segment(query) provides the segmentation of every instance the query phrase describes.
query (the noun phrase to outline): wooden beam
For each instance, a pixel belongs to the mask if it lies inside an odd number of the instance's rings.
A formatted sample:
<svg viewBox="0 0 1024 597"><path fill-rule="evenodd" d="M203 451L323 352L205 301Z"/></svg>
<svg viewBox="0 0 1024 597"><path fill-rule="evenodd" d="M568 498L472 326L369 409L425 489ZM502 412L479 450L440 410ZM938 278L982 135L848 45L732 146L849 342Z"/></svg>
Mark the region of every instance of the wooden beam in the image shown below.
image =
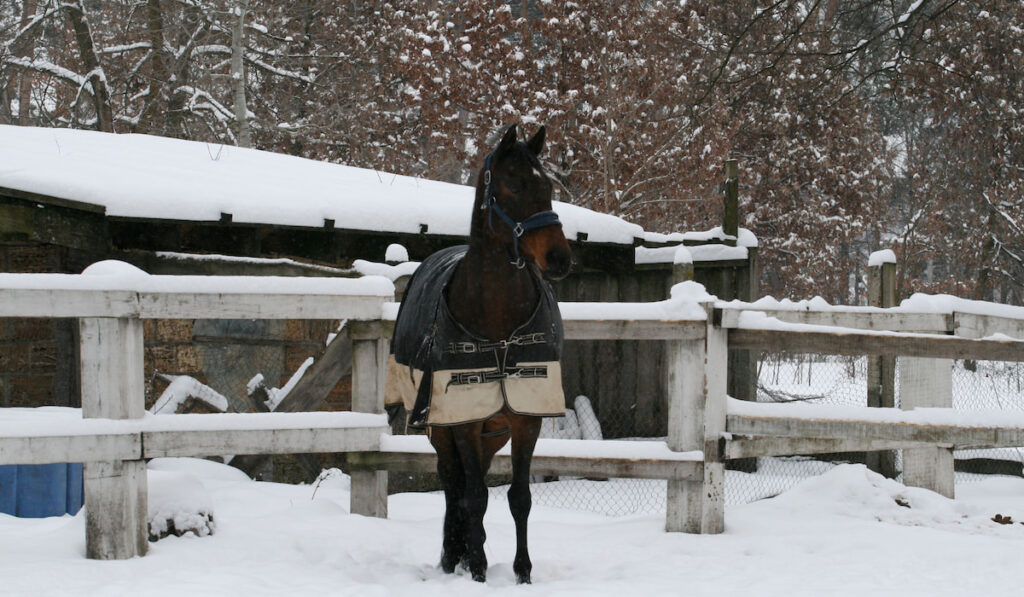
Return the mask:
<svg viewBox="0 0 1024 597"><path fill-rule="evenodd" d="M984 315L956 312L953 315L954 321L953 325L956 335L967 338L981 338L1000 333L1013 338L1024 339L1024 318L1014 318L991 315Z"/></svg>
<svg viewBox="0 0 1024 597"><path fill-rule="evenodd" d="M531 474L615 478L673 479L694 481L702 478L703 463L698 461L615 458L593 458L554 456L534 456L531 465ZM436 473L437 456L432 452L360 452L347 454L348 463L351 468L358 471L389 470L425 473ZM494 457L489 473L493 475L511 475L511 457L507 454L499 454Z"/></svg>
<svg viewBox="0 0 1024 597"><path fill-rule="evenodd" d="M85 462L105 460L139 460L143 458L141 434L137 433L104 433L95 435L79 435L43 434L31 437L21 437L0 436L0 464L42 464L72 462Z"/></svg>
<svg viewBox="0 0 1024 597"><path fill-rule="evenodd" d="M863 307L836 307L825 311L774 309L765 309L745 306L740 308L732 307L719 308L721 325L727 328L739 328L739 316L745 312L759 312L783 322L849 328L865 330L938 333L951 333L955 327L953 314L931 313L916 313L881 311L873 311Z"/></svg>
<svg viewBox="0 0 1024 597"><path fill-rule="evenodd" d="M921 334L913 336L887 334L846 329L827 331L787 329L757 329L740 328L729 330L729 348L747 348L770 352L786 352L854 355L877 354L933 358L966 359L1024 362L1024 341L967 339L959 337Z"/></svg>
<svg viewBox="0 0 1024 597"><path fill-rule="evenodd" d="M295 294L283 294L255 292L249 293L146 292L139 295L139 317L146 319L306 319L376 319L380 317L381 307L387 298L378 296Z"/></svg>
<svg viewBox="0 0 1024 597"><path fill-rule="evenodd" d="M1024 445L1024 428L990 427L965 427L950 425L929 425L887 422L767 417L729 414L727 418L727 432L739 435L791 437L796 438L821 438L861 440L865 439L929 444L959 449L1017 447Z"/></svg>
<svg viewBox="0 0 1024 597"><path fill-rule="evenodd" d="M363 336L368 331L357 326L349 330L353 335L352 382L352 408L354 412L375 413L383 413L388 352L388 341L372 337L376 332L371 333L369 339ZM351 478L350 511L355 514L387 518L388 475L387 471L352 471Z"/></svg>
<svg viewBox="0 0 1024 597"><path fill-rule="evenodd" d="M953 407L952 384L952 361L948 359L928 359L900 357L899 361L900 371L899 385L900 409L911 410L921 407L948 408ZM954 467L952 447L927 446L903 450L903 481L905 485L925 488L950 498L954 498Z"/></svg>
<svg viewBox="0 0 1024 597"><path fill-rule="evenodd" d="M566 339L571 340L694 340L703 338L706 324L702 321L666 321L644 320L576 320L564 319L563 323Z"/></svg>
<svg viewBox="0 0 1024 597"><path fill-rule="evenodd" d="M3 288L24 274L0 274L0 317L55 317L59 318L96 317L126 317L135 316L139 311L137 292L123 290L86 290L70 288ZM48 276L61 277L69 280L78 276L59 274L47 274Z"/></svg>
<svg viewBox="0 0 1024 597"><path fill-rule="evenodd" d="M141 320L126 318L80 318L79 322L81 403L83 417L139 420L144 416L143 328ZM146 462L140 458L90 461L84 463L84 504L86 515L86 556L92 559L125 559L145 555L148 549Z"/></svg>
<svg viewBox="0 0 1024 597"><path fill-rule="evenodd" d="M375 427L313 428L289 429L204 429L157 431L146 431L142 433L145 458L168 457L189 457L234 454L287 454L341 452L376 449L379 445L381 434L389 431L386 425Z"/></svg>
<svg viewBox="0 0 1024 597"><path fill-rule="evenodd" d="M865 452L920 447L925 444L909 441L867 439L773 437L735 437L725 443L724 456L728 460L774 456L813 455L852 452Z"/></svg>
<svg viewBox="0 0 1024 597"><path fill-rule="evenodd" d="M702 339L667 342L666 347L666 386L668 393L667 445L674 451L700 450L704 452L704 465L699 479L689 480L670 479L667 486L666 531L716 534L724 531L724 465L716 445L726 426L727 345L726 330L713 325L712 303L703 303L707 316Z"/></svg>
<svg viewBox="0 0 1024 597"><path fill-rule="evenodd" d="M256 292L249 293L227 292L141 292L113 289L83 289L74 287L80 282L87 283L92 280L64 274L0 274L0 317L99 317L104 318L135 317L150 319L380 319L382 306L391 297L368 295L345 295ZM24 276L36 277L35 287L24 287L31 279ZM200 284L210 285L211 281L198 280Z"/></svg>

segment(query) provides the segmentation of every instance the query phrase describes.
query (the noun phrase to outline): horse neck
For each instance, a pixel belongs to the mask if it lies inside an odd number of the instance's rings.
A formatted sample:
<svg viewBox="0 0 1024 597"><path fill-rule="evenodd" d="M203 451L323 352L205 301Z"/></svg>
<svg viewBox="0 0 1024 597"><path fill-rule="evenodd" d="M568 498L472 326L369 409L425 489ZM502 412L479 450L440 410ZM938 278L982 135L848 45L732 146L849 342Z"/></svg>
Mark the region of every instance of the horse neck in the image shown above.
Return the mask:
<svg viewBox="0 0 1024 597"><path fill-rule="evenodd" d="M539 291L529 271L525 268L520 269L510 262L505 247L492 245L478 238L472 238L468 251L453 274L448 291L448 306L455 320L468 330L476 335L495 341L506 339L532 315L539 299Z"/></svg>

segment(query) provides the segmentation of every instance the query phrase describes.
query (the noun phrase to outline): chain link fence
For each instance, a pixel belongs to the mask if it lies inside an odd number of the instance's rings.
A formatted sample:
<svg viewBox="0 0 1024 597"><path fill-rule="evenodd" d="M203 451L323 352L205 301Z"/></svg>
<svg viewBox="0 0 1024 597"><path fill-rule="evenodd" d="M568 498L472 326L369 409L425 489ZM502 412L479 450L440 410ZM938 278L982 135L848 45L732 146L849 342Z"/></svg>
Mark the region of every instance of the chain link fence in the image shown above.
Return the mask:
<svg viewBox="0 0 1024 597"><path fill-rule="evenodd" d="M774 353L762 355L757 368L757 401L762 402L796 402L840 406L867 406L868 357L857 357ZM657 480L563 478L536 479L532 487L534 503L551 507L591 511L616 516L665 512L666 481ZM863 462L863 454L842 454L816 457L763 457L726 472L726 504L748 503L780 494L807 478L821 474L843 462ZM964 410L1024 410L1024 363L981 361L953 361L953 408ZM968 482L984 478L986 474L1022 474L1024 447L1010 449L957 451L957 482ZM564 419L555 419L545 424L544 437L582 437L584 432L593 439L600 436L597 419L589 414L591 401L584 397ZM507 486L492 488L492 498L503 500ZM896 405L899 406L899 368L896 364ZM636 441L665 440L664 436L648 438L628 438ZM897 452L896 470L902 466Z"/></svg>
<svg viewBox="0 0 1024 597"><path fill-rule="evenodd" d="M170 412L215 412L219 410L242 412L266 409L268 400L276 404L290 389L288 383L324 353L327 340L338 331L339 322L303 320L275 321L229 320L146 321L147 408L156 408L161 400L170 401ZM761 402L795 402L841 406L867 406L867 357L775 353L762 355L757 366L757 400ZM533 503L550 507L590 511L617 517L665 511L666 482L662 480L538 477L533 477ZM863 462L863 456L844 454L825 457L769 457L738 463L726 473L726 501L730 504L745 503L777 495L810 476L819 475L841 462ZM1024 410L1024 364L986 361L953 361L953 407L964 410ZM601 401L583 396L567 397L569 409L565 417L545 420L541 437L590 440L605 439L609 429L624 428L608 416L632 414L619 403L612 412L599 413ZM957 451L958 483L982 478L984 474L1021 474L1024 448ZM260 478L304 483L316 478L321 466L337 465L318 456L276 457L257 472ZM431 490L440 487L430 474L417 476L394 472L392 491ZM350 381L346 375L326 394L317 409L348 410ZM509 478L493 478L492 499L504 502ZM664 441L664 436L615 438L633 441ZM899 366L896 370L897 406L899 402ZM628 396L612 397L628 401Z"/></svg>

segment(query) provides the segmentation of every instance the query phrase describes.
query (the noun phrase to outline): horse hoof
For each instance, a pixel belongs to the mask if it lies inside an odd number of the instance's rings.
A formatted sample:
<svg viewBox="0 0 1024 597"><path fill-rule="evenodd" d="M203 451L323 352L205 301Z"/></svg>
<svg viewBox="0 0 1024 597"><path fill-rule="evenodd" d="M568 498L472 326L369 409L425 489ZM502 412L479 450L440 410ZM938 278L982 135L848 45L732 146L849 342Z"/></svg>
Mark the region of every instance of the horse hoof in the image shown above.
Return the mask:
<svg viewBox="0 0 1024 597"><path fill-rule="evenodd" d="M472 579L477 582L482 583L486 582L486 572L472 572Z"/></svg>
<svg viewBox="0 0 1024 597"><path fill-rule="evenodd" d="M532 584L531 575L528 571L527 573L516 573L517 584Z"/></svg>
<svg viewBox="0 0 1024 597"><path fill-rule="evenodd" d="M444 573L449 574L454 573L457 566L462 557L456 556L451 556L447 554L442 554L440 565Z"/></svg>

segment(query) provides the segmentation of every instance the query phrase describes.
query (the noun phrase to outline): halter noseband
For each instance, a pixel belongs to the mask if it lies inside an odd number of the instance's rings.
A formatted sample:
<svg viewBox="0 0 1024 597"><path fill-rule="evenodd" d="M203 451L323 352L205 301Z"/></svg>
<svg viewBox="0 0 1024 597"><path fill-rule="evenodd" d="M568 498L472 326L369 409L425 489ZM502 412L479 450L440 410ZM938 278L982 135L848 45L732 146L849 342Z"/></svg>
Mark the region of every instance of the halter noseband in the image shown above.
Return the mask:
<svg viewBox="0 0 1024 597"><path fill-rule="evenodd" d="M493 231L493 215L497 214L500 219L511 228L513 235L513 253L510 257L510 262L518 268L522 269L526 264L525 260L519 254L519 239L527 232L544 227L557 225L561 228L561 223L556 213L552 210L538 212L521 221L516 221L506 214L497 203L492 191L492 181L491 166L493 161L494 153L492 152L486 157L484 177L485 187L483 203L480 209L488 211L488 225Z"/></svg>

